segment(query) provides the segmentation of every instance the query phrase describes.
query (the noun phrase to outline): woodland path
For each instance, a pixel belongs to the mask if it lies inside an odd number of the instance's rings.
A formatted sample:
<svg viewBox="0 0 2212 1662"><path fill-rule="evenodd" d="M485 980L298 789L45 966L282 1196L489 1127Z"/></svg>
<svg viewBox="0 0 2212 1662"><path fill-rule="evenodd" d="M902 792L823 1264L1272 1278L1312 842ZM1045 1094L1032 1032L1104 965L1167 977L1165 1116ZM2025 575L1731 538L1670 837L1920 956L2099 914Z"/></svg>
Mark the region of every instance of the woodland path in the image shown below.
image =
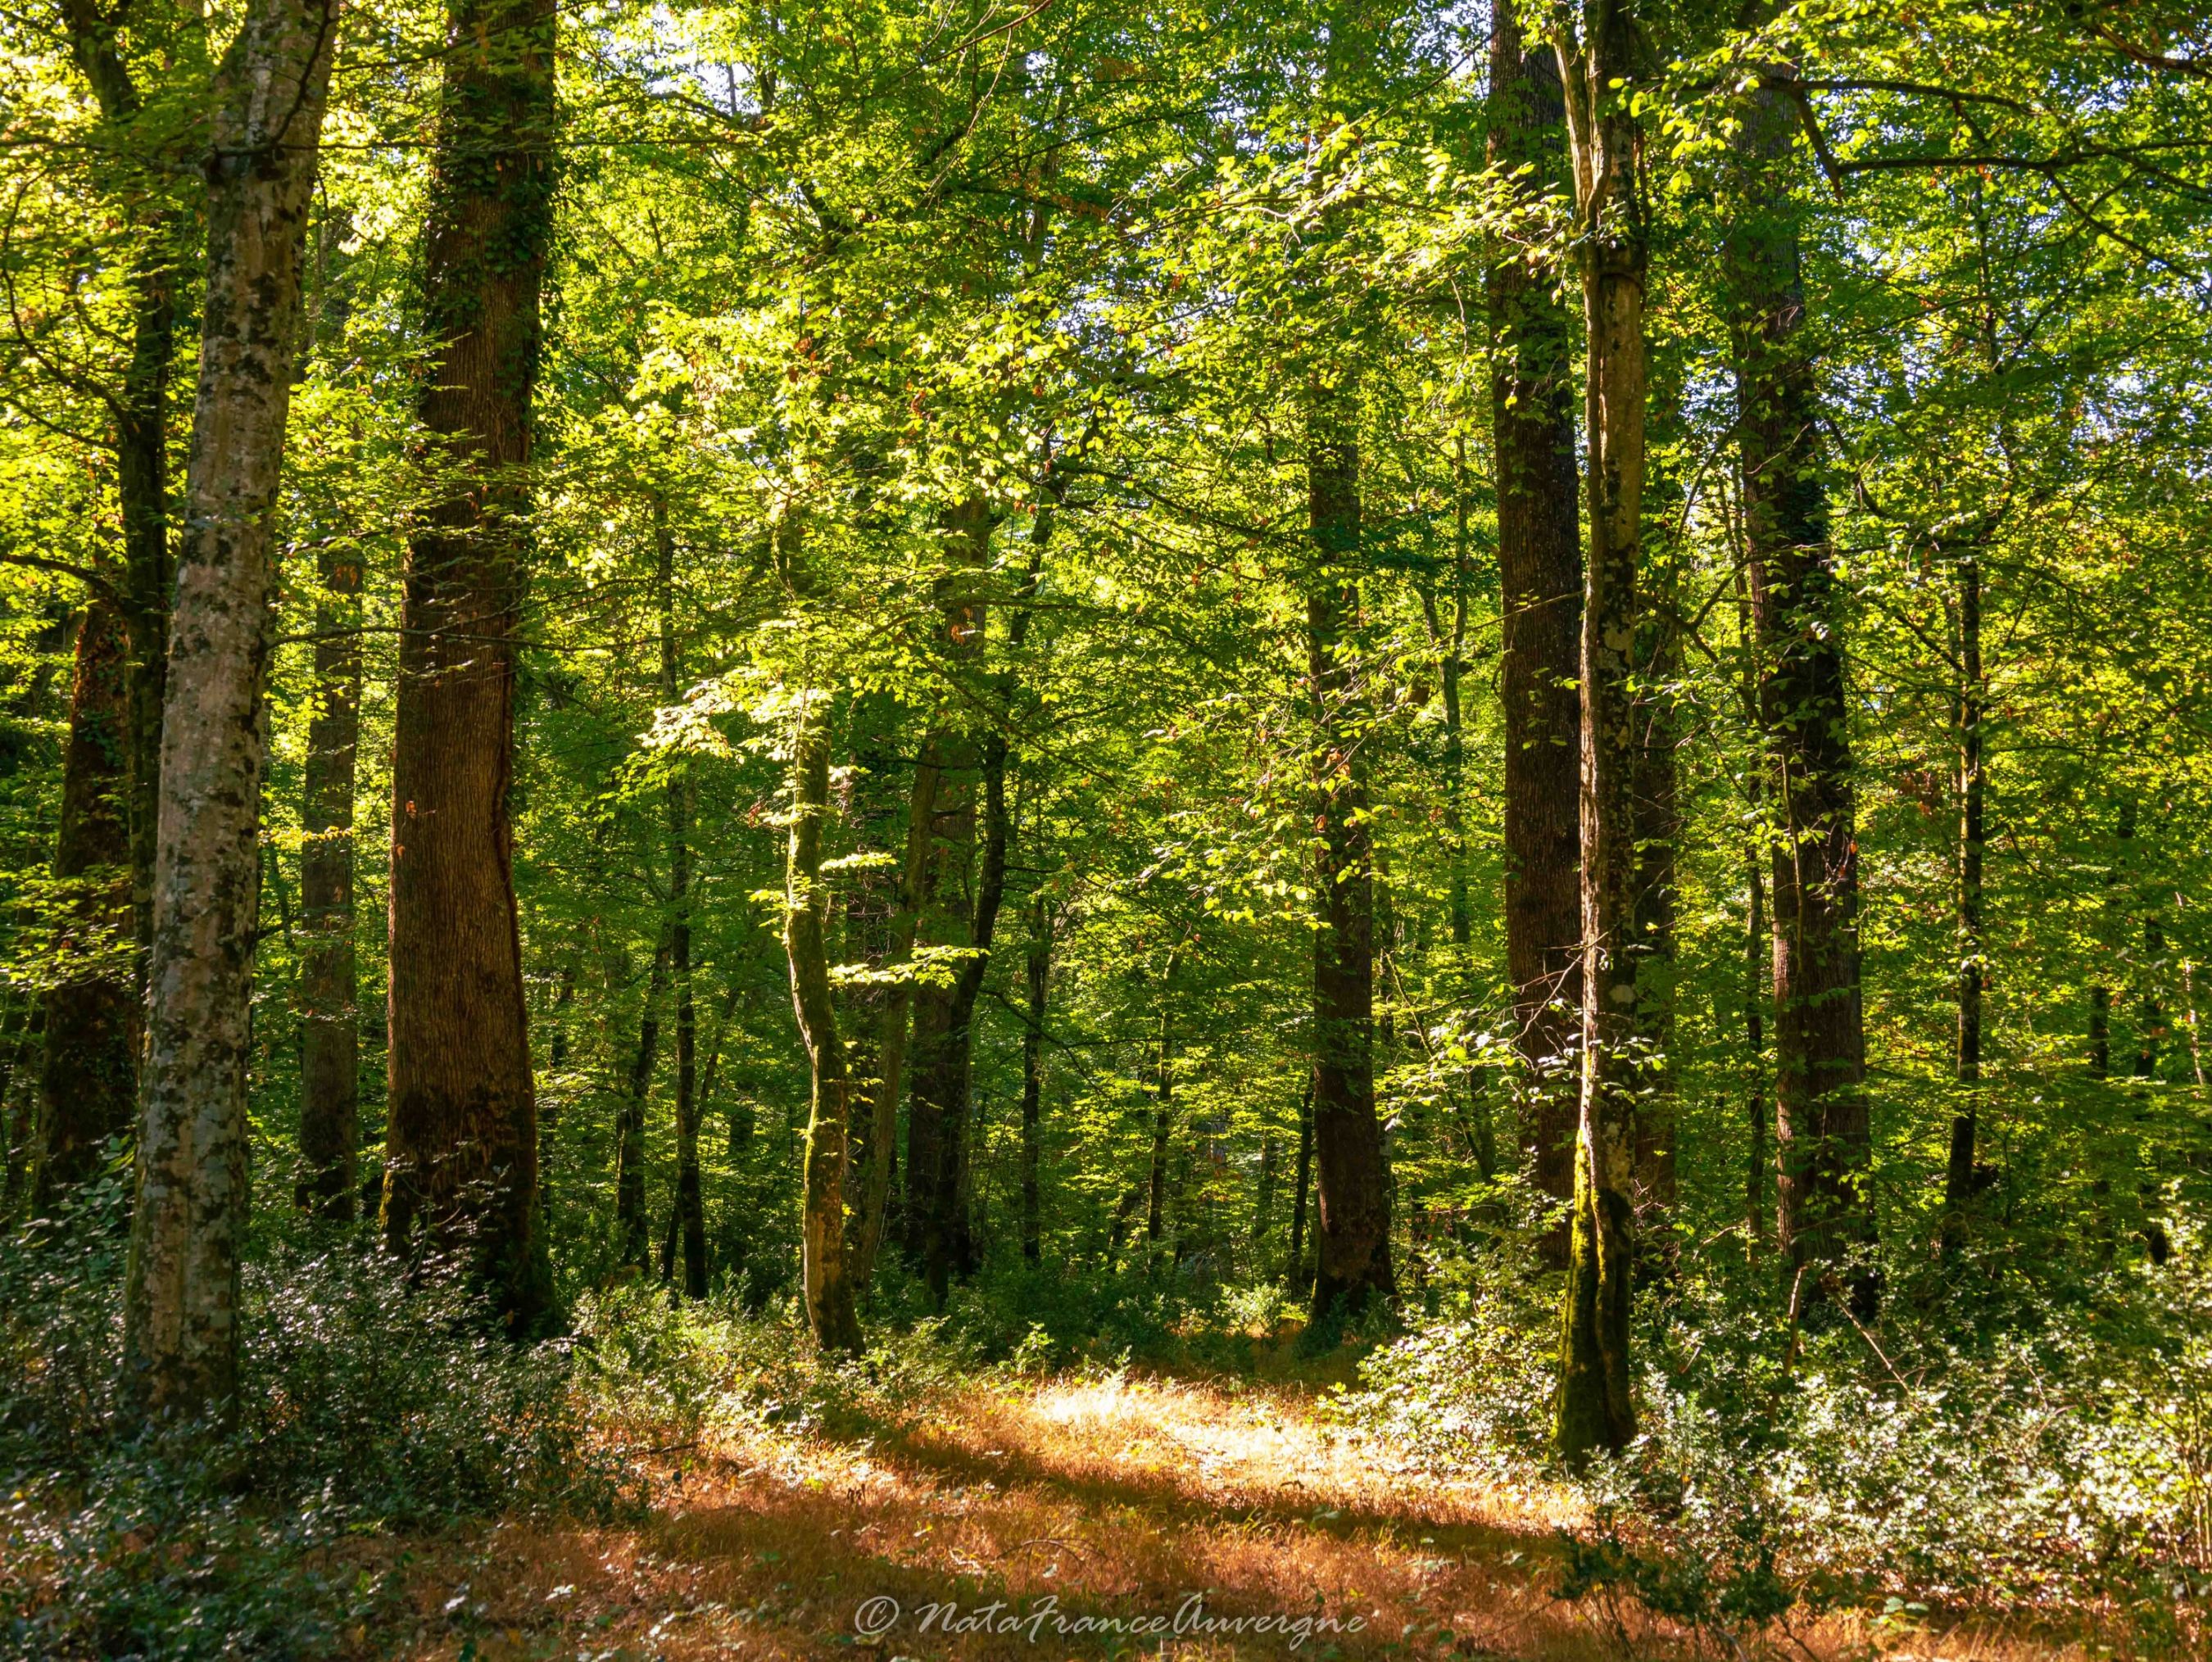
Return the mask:
<svg viewBox="0 0 2212 1662"><path fill-rule="evenodd" d="M1120 1379L945 1392L855 1437L772 1428L721 1435L657 1473L649 1518L611 1529L499 1526L458 1550L428 1552L405 1571L418 1623L408 1657L471 1659L809 1657L1105 1658L1162 1651L1189 1657L1595 1656L1604 1649L1589 1623L1545 1590L1561 1503L1406 1470L1354 1434L1316 1420L1304 1390L1268 1385ZM1195 1626L1194 1595L1211 1622L1247 1619L1243 1632ZM947 1609L926 1626L931 1605L955 1606L967 1630L946 1634Z"/></svg>

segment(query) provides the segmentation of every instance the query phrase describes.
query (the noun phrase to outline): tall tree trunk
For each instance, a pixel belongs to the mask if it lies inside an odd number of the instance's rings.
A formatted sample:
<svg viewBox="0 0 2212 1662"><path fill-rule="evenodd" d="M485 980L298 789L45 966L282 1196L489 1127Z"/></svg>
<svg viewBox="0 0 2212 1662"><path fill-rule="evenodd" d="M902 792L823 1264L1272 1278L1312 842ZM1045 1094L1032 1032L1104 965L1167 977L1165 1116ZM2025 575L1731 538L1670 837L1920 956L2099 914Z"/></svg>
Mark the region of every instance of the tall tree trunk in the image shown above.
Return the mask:
<svg viewBox="0 0 2212 1662"><path fill-rule="evenodd" d="M944 1114L933 1204L929 1207L924 1254L925 1274L936 1308L944 1309L952 1274L969 1275L977 1267L978 1253L969 1211L972 1044L974 1016L988 964L1004 889L1009 826L1005 786L1006 745L994 735L984 742L984 845L968 933L971 955L962 960L947 1007L945 1034L937 1058L937 1099Z"/></svg>
<svg viewBox="0 0 2212 1662"><path fill-rule="evenodd" d="M1645 458L1644 224L1636 170L1637 129L1623 88L1632 76L1632 10L1625 0L1595 0L1585 11L1584 39L1554 40L1563 70L1585 300L1589 545L1585 567L1581 644L1580 818L1583 1016L1571 1246L1565 1301L1557 1438L1561 1455L1577 1465L1595 1448L1624 1449L1635 1433L1629 1351L1633 1223L1632 1140L1640 1069L1635 1044L1638 992L1632 942L1635 889L1634 772L1638 759L1632 656L1639 620L1637 596Z"/></svg>
<svg viewBox="0 0 2212 1662"><path fill-rule="evenodd" d="M1744 196L1730 243L1741 307L1737 331L1739 429L1752 607L1762 668L1759 701L1774 817L1773 901L1777 1120L1781 1241L1791 1271L1815 1265L1807 1295L1819 1296L1834 1270L1873 1238L1872 1198L1865 1180L1870 1149L1856 920L1858 893L1854 795L1840 605L1825 493L1818 471L1818 428L1813 369L1802 334L1804 315L1791 166L1796 108L1784 88L1768 85L1747 96L1741 146ZM1870 1313L1878 1292L1871 1273L1858 1274L1851 1296L1861 1314Z"/></svg>
<svg viewBox="0 0 2212 1662"><path fill-rule="evenodd" d="M909 1259L927 1272L933 1230L941 1235L948 1221L939 1216L939 1196L957 1191L957 1167L965 1121L963 1033L955 1009L966 956L955 956L915 991L912 1031L913 1077L906 1168L905 1248ZM935 773L917 938L923 945L963 955L975 949L976 790L983 767L982 749L963 715L939 720L924 742L921 766ZM955 675L980 676L988 621L980 575L988 565L991 522L987 503L978 495L946 512L941 526L947 567L937 582L936 602L945 626L945 651ZM939 1241L939 1256L950 1253L949 1236Z"/></svg>
<svg viewBox="0 0 2212 1662"><path fill-rule="evenodd" d="M1172 1050L1173 980L1181 951L1171 951L1162 983L1156 1056L1156 1098L1147 1187L1146 1240L1156 1247L1164 1234L1168 1156L1173 1112L1173 1053Z"/></svg>
<svg viewBox="0 0 2212 1662"><path fill-rule="evenodd" d="M1746 1173L1747 1234L1755 1253L1765 1243L1769 1200L1769 1169L1771 1159L1767 1140L1770 1105L1766 1083L1765 1004L1771 986L1767 961L1771 951L1765 913L1765 879L1761 852L1755 848L1746 865L1749 896L1745 945L1743 1010L1745 1058L1745 1093L1748 1149Z"/></svg>
<svg viewBox="0 0 2212 1662"><path fill-rule="evenodd" d="M1024 1258L1034 1265L1041 1260L1041 1211L1039 1183L1043 1037L1054 937L1052 912L1044 894L1040 890L1031 900L1029 914L1026 963L1027 1004L1023 1054L1020 1235Z"/></svg>
<svg viewBox="0 0 2212 1662"><path fill-rule="evenodd" d="M671 965L674 997L678 1169L672 1222L683 1246L685 1294L695 1300L706 1297L708 1273L702 1175L698 1147L699 1118L696 1095L696 1024L691 956L690 835L695 787L689 758L678 758L672 766L665 789L670 865ZM667 522L665 500L655 498L661 702L672 709L683 697L681 658L675 631L674 537ZM663 1281L672 1279L672 1253L664 1255Z"/></svg>
<svg viewBox="0 0 2212 1662"><path fill-rule="evenodd" d="M1632 790L1634 846L1632 942L1637 981L1636 1037L1641 1081L1636 1105L1634 1168L1639 1202L1664 1214L1675 1201L1678 1111L1675 1063L1677 846L1680 833L1676 758L1680 726L1672 686L1680 667L1674 612L1678 599L1674 549L1662 547L1645 550L1652 601L1638 606L1644 616L1636 651L1635 761ZM1657 519L1662 505L1647 500L1647 519Z"/></svg>
<svg viewBox="0 0 2212 1662"><path fill-rule="evenodd" d="M129 637L127 737L122 765L129 783L130 876L137 988L142 994L153 926L153 895L169 616L174 575L169 541L167 423L177 325L176 272L185 253L180 246L183 218L173 203L149 190L125 208L139 237L128 281L132 345L119 396L112 404L126 575L120 613ZM143 112L145 100L118 45L118 32L130 14L128 3L105 9L88 0L63 0L61 9L71 50L107 124L126 130ZM130 18L143 40L147 19Z"/></svg>
<svg viewBox="0 0 2212 1662"><path fill-rule="evenodd" d="M1579 1038L1580 947L1577 678L1582 587L1572 385L1573 325L1548 274L1518 258L1499 258L1487 275L1503 645L1500 695L1504 731L1504 915L1508 975L1515 993L1516 1047L1522 1062L1521 1144L1540 1192L1562 1201L1572 1196L1577 1111L1571 1063ZM1525 45L1513 6L1492 7L1489 155L1493 166L1534 167L1538 188L1556 176L1565 117L1557 57L1549 43ZM1568 1234L1563 1227L1546 1245L1549 1257L1565 1262Z"/></svg>
<svg viewBox="0 0 2212 1662"><path fill-rule="evenodd" d="M1375 1298L1393 1295L1387 1178L1373 1090L1374 866L1370 835L1362 685L1355 637L1361 607L1356 573L1362 528L1355 390L1317 382L1310 391L1308 447L1309 522L1316 564L1307 598L1307 641L1315 730L1317 837L1315 845L1317 923L1313 948L1315 1087L1313 1118L1318 1196L1319 1265L1311 1302L1313 1327L1359 1313Z"/></svg>
<svg viewBox="0 0 2212 1662"><path fill-rule="evenodd" d="M649 1262L649 1229L646 1183L645 1130L647 1104L657 1058L659 1030L659 1005L666 991L672 949L671 932L665 932L653 955L640 1016L638 1043L617 1114L617 1139L616 1221L619 1263L646 1271Z"/></svg>
<svg viewBox="0 0 2212 1662"><path fill-rule="evenodd" d="M46 992L32 1199L34 1213L46 1216L73 1188L97 1173L103 1143L130 1128L132 1119L137 1025L131 966L132 936L128 825L129 638L119 609L100 597L88 605L80 622L76 646L54 872L65 908L53 954L57 980Z"/></svg>
<svg viewBox="0 0 2212 1662"><path fill-rule="evenodd" d="M535 1332L551 1317L550 1271L538 1220L538 1132L513 877L509 792L514 761L514 695L533 391L540 350L540 293L552 217L556 8L552 0L448 0L442 107L434 154L424 281L427 330L436 344L420 409L434 464L453 470L452 493L425 514L406 549L393 764L393 822L390 907L389 1116L383 1230L395 1253L462 1252L512 1332Z"/></svg>
<svg viewBox="0 0 2212 1662"><path fill-rule="evenodd" d="M861 1176L849 1226L848 1252L851 1279L857 1291L868 1288L888 1220L896 1151L896 1119L915 1002L915 985L908 978L924 895L928 883L941 767L927 754L916 762L909 792L907 829L885 956L885 967L894 976L876 1013L873 1079L865 1084L867 1131L859 1155Z"/></svg>
<svg viewBox="0 0 2212 1662"><path fill-rule="evenodd" d="M1948 1250L1957 1247L1974 1188L1978 1101L1982 1072L1984 967L1983 920L1984 805L1983 715L1985 700L1982 648L1982 594L1978 557L1970 549L1957 563L1960 646L1959 682L1955 707L1956 787L1960 814L1955 926L1957 1028L1954 1062L1960 1095L1950 1130L1946 1185L1943 1244Z"/></svg>
<svg viewBox="0 0 2212 1662"><path fill-rule="evenodd" d="M252 0L217 74L208 178L207 280L192 443L164 712L148 1022L138 1126L136 1200L125 1299L124 1396L147 1413L186 1416L231 1411L237 1378L239 1257L248 1204L246 1097L258 891L259 803L264 752L261 713L270 652L275 568L270 539L299 332L302 258L337 17L330 0Z"/></svg>
<svg viewBox="0 0 2212 1662"><path fill-rule="evenodd" d="M810 1328L823 1350L856 1355L862 1347L846 1256L845 1187L850 1081L838 1028L824 938L827 892L820 880L823 828L829 812L829 742L811 694L793 732L792 819L787 855L784 935L796 1016L810 1059L812 1089L803 1166L802 1291Z"/></svg>
<svg viewBox="0 0 2212 1662"><path fill-rule="evenodd" d="M314 613L316 705L310 722L302 801L301 905L304 935L297 992L301 1024L301 1113L300 1142L304 1171L296 1197L298 1204L328 1219L351 1222L356 1215L356 1165L360 1145L354 828L362 664L359 628L362 569L356 551L325 547L319 561L322 591Z"/></svg>
<svg viewBox="0 0 2212 1662"><path fill-rule="evenodd" d="M1310 1071L1300 1097L1298 1110L1298 1146L1295 1168L1293 1214L1285 1272L1294 1293L1302 1290L1299 1284L1304 1272L1313 1149L1313 1073Z"/></svg>

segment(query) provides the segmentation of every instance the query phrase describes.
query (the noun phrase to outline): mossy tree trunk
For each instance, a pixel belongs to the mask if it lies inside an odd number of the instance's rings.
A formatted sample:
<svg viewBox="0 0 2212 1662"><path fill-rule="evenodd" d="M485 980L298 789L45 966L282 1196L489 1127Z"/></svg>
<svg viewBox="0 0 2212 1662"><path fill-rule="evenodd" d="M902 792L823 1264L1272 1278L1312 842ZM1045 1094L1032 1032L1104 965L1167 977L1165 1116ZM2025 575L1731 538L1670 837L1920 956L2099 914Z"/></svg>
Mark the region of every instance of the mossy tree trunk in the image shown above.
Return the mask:
<svg viewBox="0 0 2212 1662"><path fill-rule="evenodd" d="M1578 37L1565 31L1553 40L1563 70L1585 304L1589 525L1581 641L1580 802L1583 1054L1571 1250L1564 1307L1556 1440L1563 1458L1579 1464L1595 1449L1621 1450L1634 1435L1630 1344L1634 1105L1638 1082L1636 963L1630 948L1635 895L1634 773L1638 761L1632 659L1639 618L1637 596L1645 458L1644 225L1636 168L1637 125L1627 107L1634 17L1626 0L1593 0Z"/></svg>
<svg viewBox="0 0 2212 1662"><path fill-rule="evenodd" d="M301 1026L301 1179L296 1202L325 1218L349 1222L355 1217L359 1148L358 1022L355 926L355 806L362 670L359 629L362 569L357 550L326 546L319 560L321 591L314 614L315 706L310 722L302 798L301 918L304 937L296 994Z"/></svg>

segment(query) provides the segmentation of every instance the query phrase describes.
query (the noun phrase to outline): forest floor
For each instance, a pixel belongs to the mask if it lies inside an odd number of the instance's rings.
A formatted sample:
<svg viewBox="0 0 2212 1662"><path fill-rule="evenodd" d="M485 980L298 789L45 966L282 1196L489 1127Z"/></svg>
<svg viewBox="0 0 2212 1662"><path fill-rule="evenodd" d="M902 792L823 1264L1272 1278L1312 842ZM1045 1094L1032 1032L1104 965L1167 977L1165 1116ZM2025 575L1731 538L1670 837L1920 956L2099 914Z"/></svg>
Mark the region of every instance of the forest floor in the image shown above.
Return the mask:
<svg viewBox="0 0 2212 1662"><path fill-rule="evenodd" d="M394 1630L351 1635L361 1653L468 1661L795 1657L1107 1659L1148 1653L1184 1658L1653 1658L1693 1654L1688 1638L1639 1616L1553 1595L1559 1527L1578 1521L1562 1496L1455 1482L1394 1462L1366 1439L1313 1414L1311 1384L1118 1379L939 1392L855 1435L768 1427L654 1454L647 1515L617 1526L499 1525L463 1539L423 1544L397 1562L409 1608ZM1884 1644L1862 1627L1832 1622L1790 1635L1780 1647L1808 1659L2051 1656L1984 1635Z"/></svg>

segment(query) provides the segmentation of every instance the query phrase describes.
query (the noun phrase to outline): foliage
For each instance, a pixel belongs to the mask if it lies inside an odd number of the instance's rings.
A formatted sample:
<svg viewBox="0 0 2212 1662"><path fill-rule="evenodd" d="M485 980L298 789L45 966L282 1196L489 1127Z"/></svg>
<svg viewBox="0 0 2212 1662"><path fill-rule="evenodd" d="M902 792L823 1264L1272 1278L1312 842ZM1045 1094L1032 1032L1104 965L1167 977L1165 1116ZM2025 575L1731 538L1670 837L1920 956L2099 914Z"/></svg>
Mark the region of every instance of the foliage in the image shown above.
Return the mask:
<svg viewBox="0 0 2212 1662"><path fill-rule="evenodd" d="M128 1654L164 1658L309 1654L330 1648L341 1629L385 1609L393 1592L387 1562L361 1550L369 1537L389 1531L432 1532L509 1509L605 1514L626 1502L624 1471L598 1451L557 1349L518 1350L488 1337L470 1295L445 1281L415 1283L350 1236L274 1251L251 1267L245 1283L247 1383L234 1428L159 1427L135 1435L120 1429L114 1403L119 1362L119 1186L109 1180L46 1231L0 1241L0 1474L9 1495L0 1586L0 1653L27 1659Z"/></svg>

